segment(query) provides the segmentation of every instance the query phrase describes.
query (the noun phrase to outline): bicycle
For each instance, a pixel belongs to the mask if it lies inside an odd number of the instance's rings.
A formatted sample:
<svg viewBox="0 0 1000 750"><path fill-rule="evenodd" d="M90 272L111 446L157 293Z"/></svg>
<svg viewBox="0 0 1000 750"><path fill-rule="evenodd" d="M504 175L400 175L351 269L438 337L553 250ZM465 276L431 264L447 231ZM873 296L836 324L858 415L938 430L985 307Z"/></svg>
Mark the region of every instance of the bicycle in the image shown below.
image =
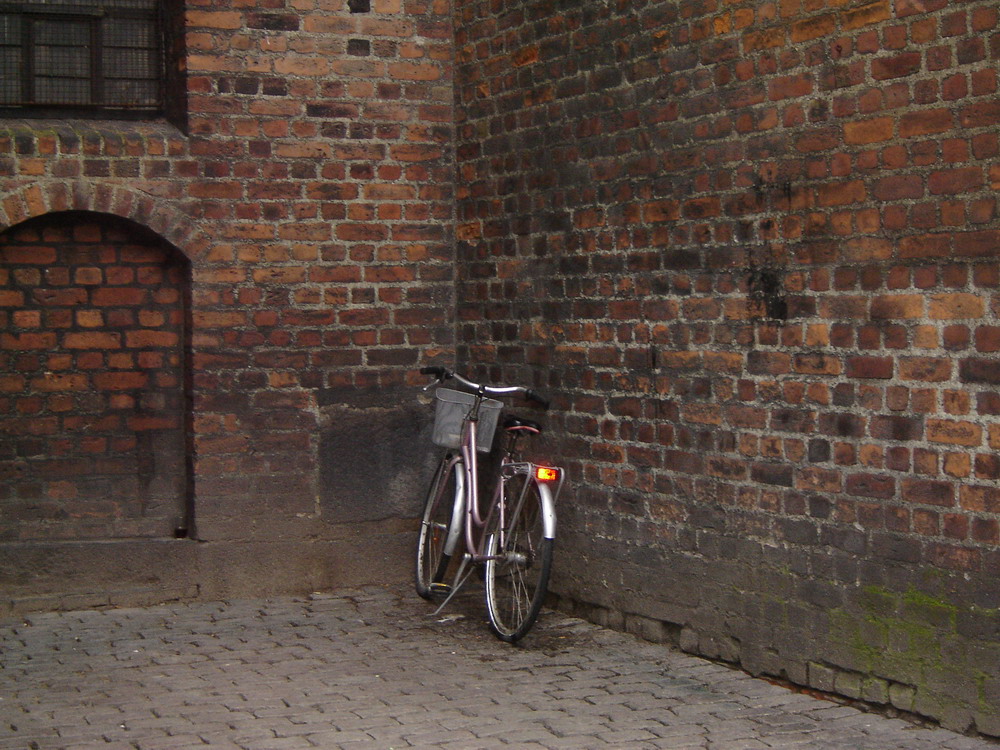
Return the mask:
<svg viewBox="0 0 1000 750"><path fill-rule="evenodd" d="M542 433L538 422L507 414L501 424L506 440L500 459L493 495L485 516L480 508L478 453L489 453L503 403L487 397L520 395L547 408L550 402L532 390L521 386L491 386L478 384L442 367L423 367L420 372L437 378L425 390L453 379L463 390L437 388L433 442L447 449L439 463L426 496L417 545L416 591L429 601L442 595L446 597L434 614L438 614L464 585L478 565L482 573L488 619L492 632L503 641L514 643L531 629L545 600L552 562L556 522L555 503L564 483L563 469L519 460L517 450L520 437Z"/></svg>

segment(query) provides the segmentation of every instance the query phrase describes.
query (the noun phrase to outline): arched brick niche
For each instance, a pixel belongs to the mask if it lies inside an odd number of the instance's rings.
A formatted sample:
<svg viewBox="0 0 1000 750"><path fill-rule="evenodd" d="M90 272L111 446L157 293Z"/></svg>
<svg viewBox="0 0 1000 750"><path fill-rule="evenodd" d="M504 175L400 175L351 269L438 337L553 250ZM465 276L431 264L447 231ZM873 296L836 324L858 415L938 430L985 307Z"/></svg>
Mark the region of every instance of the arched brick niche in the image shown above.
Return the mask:
<svg viewBox="0 0 1000 750"><path fill-rule="evenodd" d="M43 215L17 224L0 235L0 540L111 539L184 535L189 527L187 340L190 278L189 263L181 253L150 230L120 217L92 212L68 211Z"/></svg>

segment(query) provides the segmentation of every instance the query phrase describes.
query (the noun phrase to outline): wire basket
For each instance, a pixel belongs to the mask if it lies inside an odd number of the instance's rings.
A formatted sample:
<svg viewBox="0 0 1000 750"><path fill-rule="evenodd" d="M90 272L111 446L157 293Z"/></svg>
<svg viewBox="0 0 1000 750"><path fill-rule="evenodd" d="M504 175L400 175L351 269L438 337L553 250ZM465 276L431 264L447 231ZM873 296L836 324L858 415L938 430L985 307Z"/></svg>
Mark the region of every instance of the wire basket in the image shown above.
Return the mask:
<svg viewBox="0 0 1000 750"><path fill-rule="evenodd" d="M436 392L435 420L432 437L433 443L442 447L456 449L460 447L463 421L471 409L476 399L474 395L449 389L439 388ZM477 452L488 453L491 449L494 434L503 403L492 399L484 398L481 402L477 427Z"/></svg>

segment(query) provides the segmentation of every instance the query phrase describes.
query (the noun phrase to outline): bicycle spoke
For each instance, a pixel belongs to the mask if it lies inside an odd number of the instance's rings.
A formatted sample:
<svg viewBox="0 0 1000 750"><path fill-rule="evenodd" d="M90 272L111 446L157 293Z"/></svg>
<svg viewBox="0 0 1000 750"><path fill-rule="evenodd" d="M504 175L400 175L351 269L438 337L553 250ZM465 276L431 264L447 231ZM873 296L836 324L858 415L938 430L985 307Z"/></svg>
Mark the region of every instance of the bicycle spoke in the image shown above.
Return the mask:
<svg viewBox="0 0 1000 750"><path fill-rule="evenodd" d="M506 529L493 529L490 536L488 553L494 557L487 565L487 607L494 632L502 639L512 641L522 637L532 625L544 598L551 561L551 540L544 539L541 522L541 496L537 486L523 475L509 480L509 497L518 499Z"/></svg>

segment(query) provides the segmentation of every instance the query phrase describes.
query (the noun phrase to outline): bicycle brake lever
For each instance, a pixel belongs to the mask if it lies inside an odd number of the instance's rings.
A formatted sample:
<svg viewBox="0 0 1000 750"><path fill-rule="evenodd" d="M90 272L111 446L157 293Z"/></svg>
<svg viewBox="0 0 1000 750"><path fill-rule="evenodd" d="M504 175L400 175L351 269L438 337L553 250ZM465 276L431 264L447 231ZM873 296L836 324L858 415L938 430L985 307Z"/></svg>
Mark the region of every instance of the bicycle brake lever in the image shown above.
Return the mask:
<svg viewBox="0 0 1000 750"><path fill-rule="evenodd" d="M422 391L426 391L451 377L451 373L445 368L440 366L428 366L420 369L420 373L435 376L435 381L423 387Z"/></svg>
<svg viewBox="0 0 1000 750"><path fill-rule="evenodd" d="M547 410L550 405L550 400L538 393L530 389L525 392L526 398L538 404Z"/></svg>

